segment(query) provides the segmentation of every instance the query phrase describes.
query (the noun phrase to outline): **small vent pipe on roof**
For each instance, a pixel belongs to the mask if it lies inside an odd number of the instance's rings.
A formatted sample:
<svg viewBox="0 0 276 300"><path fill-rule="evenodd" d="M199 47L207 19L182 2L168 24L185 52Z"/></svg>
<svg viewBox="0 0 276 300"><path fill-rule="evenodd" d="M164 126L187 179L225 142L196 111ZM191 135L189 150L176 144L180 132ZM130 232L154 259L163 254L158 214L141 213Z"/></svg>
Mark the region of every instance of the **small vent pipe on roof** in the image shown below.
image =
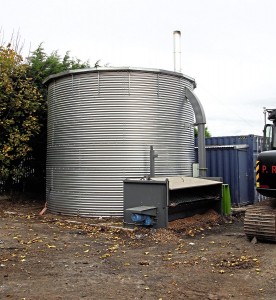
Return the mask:
<svg viewBox="0 0 276 300"><path fill-rule="evenodd" d="M179 31L175 31L173 32L174 38L174 71L177 72L181 72L181 32Z"/></svg>

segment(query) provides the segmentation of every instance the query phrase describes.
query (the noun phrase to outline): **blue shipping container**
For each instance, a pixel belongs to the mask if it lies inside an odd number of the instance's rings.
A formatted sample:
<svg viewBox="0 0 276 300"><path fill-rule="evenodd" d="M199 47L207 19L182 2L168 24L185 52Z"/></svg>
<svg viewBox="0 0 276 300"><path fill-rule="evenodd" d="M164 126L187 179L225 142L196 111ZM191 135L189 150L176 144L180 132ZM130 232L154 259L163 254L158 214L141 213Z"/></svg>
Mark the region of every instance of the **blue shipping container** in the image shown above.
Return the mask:
<svg viewBox="0 0 276 300"><path fill-rule="evenodd" d="M222 177L224 183L229 184L230 189L232 206L240 206L254 203L262 200L262 196L257 193L255 187L255 166L257 155L261 152L262 138L261 136L251 135L245 136L236 136L216 137L206 138L206 153L207 175L209 177ZM197 146L196 148L196 159L197 157Z"/></svg>

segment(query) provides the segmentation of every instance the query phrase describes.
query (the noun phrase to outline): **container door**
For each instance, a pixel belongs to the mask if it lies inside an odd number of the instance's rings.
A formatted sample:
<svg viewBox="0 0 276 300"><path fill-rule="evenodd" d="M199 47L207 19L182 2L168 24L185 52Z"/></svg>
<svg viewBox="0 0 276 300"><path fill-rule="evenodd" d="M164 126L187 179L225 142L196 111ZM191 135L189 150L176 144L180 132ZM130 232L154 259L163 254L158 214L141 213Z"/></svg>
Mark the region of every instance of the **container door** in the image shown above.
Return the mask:
<svg viewBox="0 0 276 300"><path fill-rule="evenodd" d="M249 192L248 194L249 188L248 184L249 186L248 179L249 181L248 174L248 158L247 149L240 150L240 149L237 151L238 155L238 171L239 169L238 175L239 185L238 183L239 189L239 202L238 204L242 205L250 203L255 199L249 199Z"/></svg>

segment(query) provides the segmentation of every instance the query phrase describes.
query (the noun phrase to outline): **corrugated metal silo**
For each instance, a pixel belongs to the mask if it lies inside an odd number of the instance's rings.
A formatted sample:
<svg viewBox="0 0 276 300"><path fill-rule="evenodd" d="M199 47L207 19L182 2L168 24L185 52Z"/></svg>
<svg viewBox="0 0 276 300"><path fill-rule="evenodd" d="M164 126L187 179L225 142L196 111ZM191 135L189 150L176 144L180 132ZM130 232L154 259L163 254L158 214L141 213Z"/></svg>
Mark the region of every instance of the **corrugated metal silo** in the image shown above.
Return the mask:
<svg viewBox="0 0 276 300"><path fill-rule="evenodd" d="M47 200L48 208L51 212L56 213L94 217L99 216L123 216L123 179L130 177L142 177L149 173L149 152L151 144L158 155L155 172L156 176L173 176L182 175L191 176L194 159L194 116L192 107L185 97L184 91L187 86L192 90L195 86L194 79L175 72L151 69L119 68L101 68L70 71L51 76L47 79L48 89L48 136L47 159Z"/></svg>

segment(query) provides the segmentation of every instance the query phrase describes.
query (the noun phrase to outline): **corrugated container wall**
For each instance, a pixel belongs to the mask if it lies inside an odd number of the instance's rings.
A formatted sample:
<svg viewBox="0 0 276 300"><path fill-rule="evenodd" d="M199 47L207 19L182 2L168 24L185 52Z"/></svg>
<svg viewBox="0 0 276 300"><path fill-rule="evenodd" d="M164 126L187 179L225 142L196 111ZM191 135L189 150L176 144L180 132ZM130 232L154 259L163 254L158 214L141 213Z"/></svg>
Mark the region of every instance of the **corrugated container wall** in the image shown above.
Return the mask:
<svg viewBox="0 0 276 300"><path fill-rule="evenodd" d="M150 173L149 152L151 144L158 155L155 164L155 172L156 176L192 175L192 164L194 160L194 116L192 108L184 93L184 88L189 87L192 91L195 86L194 80L179 73L159 70L120 68L95 69L71 71L51 76L47 79L48 89L48 103L49 109L48 120L47 175L47 202L50 212L72 215L89 216L123 216L123 179L130 177L142 177Z"/></svg>
<svg viewBox="0 0 276 300"><path fill-rule="evenodd" d="M229 184L231 196L232 205L237 206L252 204L261 200L263 197L256 192L255 185L255 166L257 155L261 152L262 140L262 136L249 135L244 136L231 136L206 138L206 153L207 175L211 177L222 177L224 183Z"/></svg>

